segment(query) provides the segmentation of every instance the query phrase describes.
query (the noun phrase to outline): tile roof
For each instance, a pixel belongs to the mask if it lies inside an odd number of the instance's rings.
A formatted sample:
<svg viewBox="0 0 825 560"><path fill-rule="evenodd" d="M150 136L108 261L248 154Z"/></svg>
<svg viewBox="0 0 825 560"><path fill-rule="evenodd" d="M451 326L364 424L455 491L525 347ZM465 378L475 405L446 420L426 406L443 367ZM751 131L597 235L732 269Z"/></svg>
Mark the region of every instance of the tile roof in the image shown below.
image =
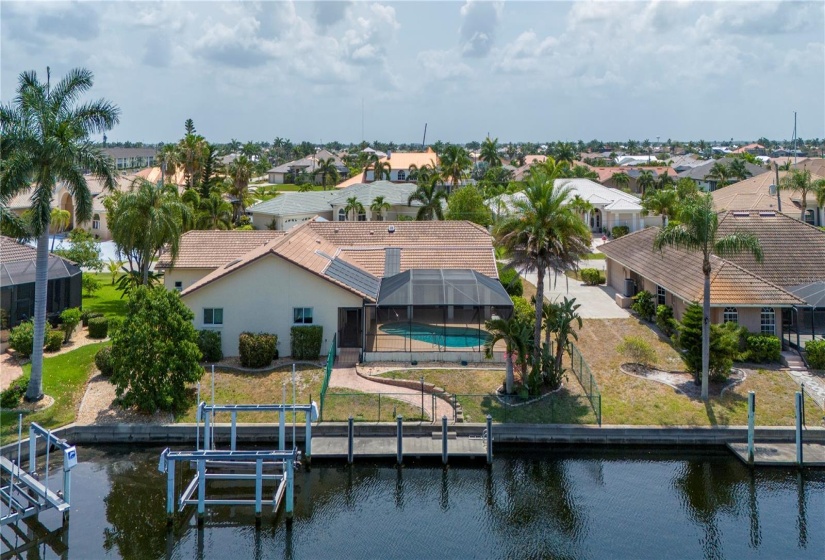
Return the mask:
<svg viewBox="0 0 825 560"><path fill-rule="evenodd" d="M15 239L4 236L0 236L0 259L5 263L26 261L36 259L36 249L26 244L18 243Z"/></svg>
<svg viewBox="0 0 825 560"><path fill-rule="evenodd" d="M95 211L103 211L105 210L98 200L102 200L101 195L105 194L103 183L99 178L88 173L85 177L89 190L94 198L93 202ZM33 188L18 194L9 201L8 208L15 210L23 210L31 207L31 197L33 193ZM131 174L122 174L117 177L117 190L123 191L127 191L137 175ZM52 203L53 208L59 207L60 201L58 196L53 196ZM64 191L63 184L58 184L53 192Z"/></svg>
<svg viewBox="0 0 825 560"><path fill-rule="evenodd" d="M797 163L792 165L791 167L810 170L812 174L821 177L819 178L825 177L825 159L821 158L809 158L805 159L799 159Z"/></svg>
<svg viewBox="0 0 825 560"><path fill-rule="evenodd" d="M243 256L255 248L263 245L270 241L284 236L286 232L269 230L245 231L192 230L183 234L180 241L179 253L173 268L217 268ZM166 251L160 257L156 267L160 269L171 268L171 257Z"/></svg>
<svg viewBox="0 0 825 560"><path fill-rule="evenodd" d="M36 268L36 248L16 241L15 239L0 235L0 285L7 286L25 284L35 282ZM81 269L73 262L49 252L48 257L47 276L49 280L74 276L81 273Z"/></svg>
<svg viewBox="0 0 825 560"><path fill-rule="evenodd" d="M715 208L720 211L733 210L778 210L776 194L771 194L769 186L776 184L776 176L774 172L761 174L733 184L717 189L711 193ZM792 213L795 208L798 213L800 208L799 204L801 197L798 191L780 191L779 195L784 213ZM809 192L808 199L809 207L814 204L814 195ZM779 171L780 180L787 175L788 171ZM819 176L812 174L812 179L817 180Z"/></svg>
<svg viewBox="0 0 825 560"><path fill-rule="evenodd" d="M689 302L702 301L704 285L701 253L669 248L659 251L653 250L653 242L660 228L652 227L622 237L600 246L600 250L609 258ZM802 304L802 300L781 288L727 260L711 256L711 306L738 305L754 305L786 306Z"/></svg>
<svg viewBox="0 0 825 560"><path fill-rule="evenodd" d="M271 215L312 214L331 211L331 201L338 192L334 191L310 191L306 192L284 192L267 201L261 202L247 208L247 212Z"/></svg>
<svg viewBox="0 0 825 560"><path fill-rule="evenodd" d="M411 165L415 165L419 168L424 165L429 165L435 167L439 165L440 161L438 156L431 148L427 148L427 152L393 152L380 159L381 162L389 162L393 170L405 170L409 169Z"/></svg>
<svg viewBox="0 0 825 560"><path fill-rule="evenodd" d="M763 263L758 263L750 254L742 254L726 257L731 261L770 282L778 285L787 287L825 279L825 233L817 228L779 212L752 212L727 212L719 216L719 235L727 235L737 231L749 231L758 238L763 252Z"/></svg>
<svg viewBox="0 0 825 560"><path fill-rule="evenodd" d="M615 173L622 173L627 175L632 178L637 178L643 170L651 171L655 178L662 174L668 174L675 178L678 175L676 170L668 166L652 167L633 167L623 166L601 167L588 166L590 169L598 174L598 181L603 182L609 180Z"/></svg>
<svg viewBox="0 0 825 560"><path fill-rule="evenodd" d="M696 166L679 174L680 179L685 177L701 181L705 181L714 164L718 162L728 166L734 158L732 156L727 156L717 160L713 159L707 161L702 165ZM749 162L745 162L745 167L754 177L768 172L769 170L762 166L753 164Z"/></svg>
<svg viewBox="0 0 825 560"><path fill-rule="evenodd" d="M327 222L312 220L289 230L285 235L247 253L238 261L220 267L182 292L184 296L268 254L279 256L306 270L365 298L374 299L374 295L360 290L357 283L341 281L342 275L327 273L333 259L340 259L377 278L384 276L387 248L400 249L400 270L427 268L472 269L492 278L498 278L491 236L485 229L466 221L401 222Z"/></svg>

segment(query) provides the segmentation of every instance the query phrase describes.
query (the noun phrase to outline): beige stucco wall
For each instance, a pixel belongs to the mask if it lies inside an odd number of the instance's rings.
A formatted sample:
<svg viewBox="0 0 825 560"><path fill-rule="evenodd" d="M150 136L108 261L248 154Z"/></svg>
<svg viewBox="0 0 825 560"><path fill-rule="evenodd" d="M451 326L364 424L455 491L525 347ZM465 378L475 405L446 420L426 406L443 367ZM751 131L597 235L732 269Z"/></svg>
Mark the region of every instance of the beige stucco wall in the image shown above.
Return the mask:
<svg viewBox="0 0 825 560"><path fill-rule="evenodd" d="M175 281L182 281L182 289L186 289L193 284L213 271L213 268L173 268L164 270L164 284L167 289L171 290L175 288Z"/></svg>
<svg viewBox="0 0 825 560"><path fill-rule="evenodd" d="M268 255L184 297L183 301L195 314L195 329L212 328L221 332L223 353L227 356L238 356L238 336L245 331L275 333L278 337L280 355L285 356L290 354L290 329L293 325L293 307L312 307L314 324L323 326L322 353L326 353L338 327L338 307L362 307L363 299L275 255ZM203 326L203 308L223 308L223 327Z"/></svg>
<svg viewBox="0 0 825 560"><path fill-rule="evenodd" d="M413 219L417 215L418 207L413 207L405 205L394 205L389 209L384 212L385 221L397 221L399 216L403 215L412 217ZM346 204L340 204L333 207L332 216L332 221L339 221L339 211L345 208ZM377 217L378 213L373 213L370 208L365 206L366 221L374 221Z"/></svg>
<svg viewBox="0 0 825 560"><path fill-rule="evenodd" d="M307 213L279 216L274 216L269 214L259 213L251 213L253 229L262 230L267 229L273 218L276 220L276 230L288 230L312 219L313 217L318 216L327 220L331 221L333 216L332 211L326 212Z"/></svg>

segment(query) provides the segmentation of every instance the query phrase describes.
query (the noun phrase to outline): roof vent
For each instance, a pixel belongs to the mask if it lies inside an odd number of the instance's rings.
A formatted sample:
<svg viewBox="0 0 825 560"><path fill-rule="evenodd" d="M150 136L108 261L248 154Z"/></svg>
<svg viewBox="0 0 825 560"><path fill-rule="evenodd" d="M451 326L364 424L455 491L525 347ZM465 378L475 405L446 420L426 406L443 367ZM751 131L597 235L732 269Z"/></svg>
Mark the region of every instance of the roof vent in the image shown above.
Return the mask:
<svg viewBox="0 0 825 560"><path fill-rule="evenodd" d="M733 211L732 214L735 217L748 217L751 213L747 211Z"/></svg>
<svg viewBox="0 0 825 560"><path fill-rule="evenodd" d="M322 243L321 242L320 238L318 238L314 241L318 244Z"/></svg>
<svg viewBox="0 0 825 560"><path fill-rule="evenodd" d="M774 184L772 184L768 186L769 191L769 195L774 196L777 194L777 186Z"/></svg>
<svg viewBox="0 0 825 560"><path fill-rule="evenodd" d="M393 225L389 225L387 229L388 233L394 233L395 231L395 226Z"/></svg>
<svg viewBox="0 0 825 560"><path fill-rule="evenodd" d="M338 228L334 228L334 233L338 233L339 231L339 229Z"/></svg>
<svg viewBox="0 0 825 560"><path fill-rule="evenodd" d="M776 215L777 214L773 211L760 211L759 214L760 217L775 217Z"/></svg>
<svg viewBox="0 0 825 560"><path fill-rule="evenodd" d="M369 233L370 235L374 235L374 230L370 230Z"/></svg>

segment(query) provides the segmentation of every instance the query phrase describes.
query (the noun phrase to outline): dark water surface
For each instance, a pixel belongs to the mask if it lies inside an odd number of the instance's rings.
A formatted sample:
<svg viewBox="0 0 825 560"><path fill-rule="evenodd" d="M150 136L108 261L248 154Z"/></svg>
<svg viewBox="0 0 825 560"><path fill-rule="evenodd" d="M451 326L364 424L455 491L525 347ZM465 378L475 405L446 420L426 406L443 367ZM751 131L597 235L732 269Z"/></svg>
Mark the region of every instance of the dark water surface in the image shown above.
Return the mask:
<svg viewBox="0 0 825 560"><path fill-rule="evenodd" d="M182 519L168 532L165 515L165 476L157 471L159 449L79 448L82 463L73 471L73 502L66 557L76 559L119 558L137 559L368 558L561 558L568 559L716 558L825 559L825 471L774 469L752 472L727 453L656 453L594 450L523 454L498 454L490 471L482 467L454 466L446 470L430 465L410 465L400 470L388 465L360 465L354 468L315 465L310 472L297 473L295 522L289 532L282 518L265 517L261 529L256 531L250 507L212 509L203 529L198 529L193 515ZM21 556L25 558L60 558L58 534ZM58 518L44 514L40 519L49 530L59 528ZM14 543L15 535L6 527L2 536ZM9 548L0 545L5 559Z"/></svg>

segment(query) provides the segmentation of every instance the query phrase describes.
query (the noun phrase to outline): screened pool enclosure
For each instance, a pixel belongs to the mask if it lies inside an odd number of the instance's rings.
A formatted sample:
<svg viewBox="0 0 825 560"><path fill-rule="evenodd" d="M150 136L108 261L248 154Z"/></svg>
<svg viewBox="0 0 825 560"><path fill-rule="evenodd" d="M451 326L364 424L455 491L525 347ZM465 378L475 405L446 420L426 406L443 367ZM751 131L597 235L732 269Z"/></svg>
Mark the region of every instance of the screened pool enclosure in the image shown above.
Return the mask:
<svg viewBox="0 0 825 560"><path fill-rule="evenodd" d="M388 353L426 353L425 359L433 358L432 353L478 353L482 351L489 336L485 329L485 322L494 317L509 318L513 311L513 303L499 281L472 270L462 269L413 269L382 279L376 303L365 306L365 356L369 359L369 353L381 353L371 357L375 359L389 359Z"/></svg>

